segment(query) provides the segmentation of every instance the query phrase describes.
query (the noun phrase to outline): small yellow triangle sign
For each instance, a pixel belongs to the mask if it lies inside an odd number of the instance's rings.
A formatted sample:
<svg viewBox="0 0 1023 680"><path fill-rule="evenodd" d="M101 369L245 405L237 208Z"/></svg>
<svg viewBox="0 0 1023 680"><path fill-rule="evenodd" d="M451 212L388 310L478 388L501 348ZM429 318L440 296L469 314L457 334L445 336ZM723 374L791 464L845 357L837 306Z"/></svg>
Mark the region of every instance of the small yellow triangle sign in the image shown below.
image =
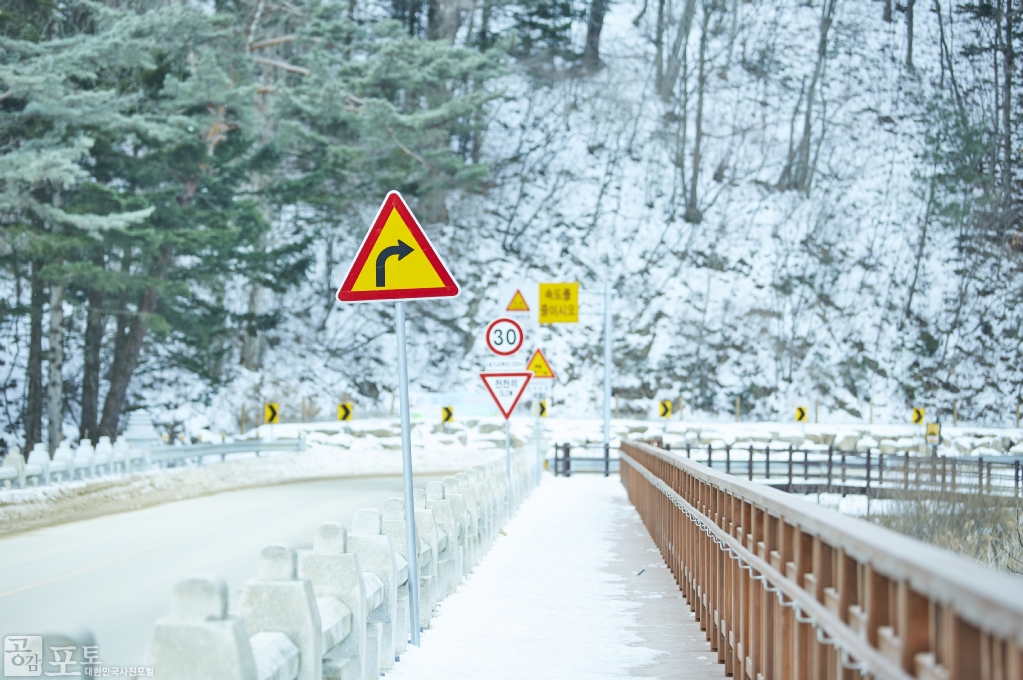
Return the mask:
<svg viewBox="0 0 1023 680"><path fill-rule="evenodd" d="M539 347L532 356L527 365L527 370L532 372L535 378L554 378L556 377L545 357Z"/></svg>
<svg viewBox="0 0 1023 680"><path fill-rule="evenodd" d="M516 290L515 294L506 309L506 311L527 312L531 310L528 305L520 291L521 290Z"/></svg>

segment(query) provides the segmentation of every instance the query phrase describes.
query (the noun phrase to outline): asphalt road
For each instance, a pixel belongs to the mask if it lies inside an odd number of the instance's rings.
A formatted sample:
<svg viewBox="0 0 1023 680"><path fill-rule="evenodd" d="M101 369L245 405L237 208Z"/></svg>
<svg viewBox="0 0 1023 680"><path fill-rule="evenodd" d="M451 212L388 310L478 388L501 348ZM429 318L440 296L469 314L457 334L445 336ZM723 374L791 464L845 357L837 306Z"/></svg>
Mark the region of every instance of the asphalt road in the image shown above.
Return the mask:
<svg viewBox="0 0 1023 680"><path fill-rule="evenodd" d="M367 507L382 508L385 499L402 496L401 477L326 480L233 491L60 525L0 538L0 635L33 635L87 628L94 634L103 666L141 666L154 620L168 613L170 589L182 577L197 573L214 574L226 579L233 604L245 579L255 576L257 555L265 544L311 545L313 528L326 521L339 521L349 527L354 511ZM429 479L416 479L417 488Z"/></svg>

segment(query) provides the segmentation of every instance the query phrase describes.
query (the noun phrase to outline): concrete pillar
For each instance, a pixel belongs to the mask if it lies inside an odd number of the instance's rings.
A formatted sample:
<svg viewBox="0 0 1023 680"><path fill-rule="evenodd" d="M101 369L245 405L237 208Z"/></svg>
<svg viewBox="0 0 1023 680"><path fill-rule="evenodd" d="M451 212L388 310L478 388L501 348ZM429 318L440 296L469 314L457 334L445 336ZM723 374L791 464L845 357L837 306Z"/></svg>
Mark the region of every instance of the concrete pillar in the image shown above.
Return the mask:
<svg viewBox="0 0 1023 680"><path fill-rule="evenodd" d="M267 545L260 553L256 577L246 581L242 589L238 610L244 619L249 637L264 632L283 632L300 649L300 661L297 680L322 680L323 632L314 589L310 582L296 577L296 558L294 550L282 545Z"/></svg>

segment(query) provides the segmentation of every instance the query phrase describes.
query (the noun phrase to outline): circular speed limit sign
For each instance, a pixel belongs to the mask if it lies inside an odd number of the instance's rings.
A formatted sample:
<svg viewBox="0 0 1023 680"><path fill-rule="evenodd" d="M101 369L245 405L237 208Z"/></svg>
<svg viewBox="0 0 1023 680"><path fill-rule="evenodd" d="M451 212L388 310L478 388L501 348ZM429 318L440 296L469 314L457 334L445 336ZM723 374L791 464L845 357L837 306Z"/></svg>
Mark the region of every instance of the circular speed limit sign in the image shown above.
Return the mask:
<svg viewBox="0 0 1023 680"><path fill-rule="evenodd" d="M486 342L489 349L495 354L502 356L512 355L520 349L523 343L523 333L520 325L512 319L500 318L491 323L486 329Z"/></svg>

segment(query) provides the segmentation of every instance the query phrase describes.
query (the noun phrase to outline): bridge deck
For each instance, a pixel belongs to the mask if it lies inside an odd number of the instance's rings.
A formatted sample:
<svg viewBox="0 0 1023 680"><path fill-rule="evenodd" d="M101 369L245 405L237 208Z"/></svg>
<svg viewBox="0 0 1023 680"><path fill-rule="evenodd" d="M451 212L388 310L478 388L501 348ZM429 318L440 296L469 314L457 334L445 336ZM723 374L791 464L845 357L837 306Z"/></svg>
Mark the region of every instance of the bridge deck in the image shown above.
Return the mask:
<svg viewBox="0 0 1023 680"><path fill-rule="evenodd" d="M486 558L456 595L445 601L431 629L423 633L423 649L410 648L388 677L409 680L564 678L583 679L637 677L688 680L726 677L649 535L616 476L577 475L570 478L546 478L507 527Z"/></svg>

